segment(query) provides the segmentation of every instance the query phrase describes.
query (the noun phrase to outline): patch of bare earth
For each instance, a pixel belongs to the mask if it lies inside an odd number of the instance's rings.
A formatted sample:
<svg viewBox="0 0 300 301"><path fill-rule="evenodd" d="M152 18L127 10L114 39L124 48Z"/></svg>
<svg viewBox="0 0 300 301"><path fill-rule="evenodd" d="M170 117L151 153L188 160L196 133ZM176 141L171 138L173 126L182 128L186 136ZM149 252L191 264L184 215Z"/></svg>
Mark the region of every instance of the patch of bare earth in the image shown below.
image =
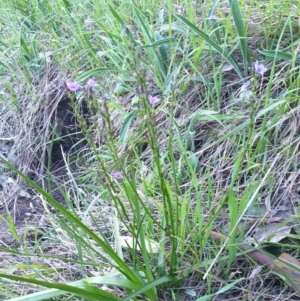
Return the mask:
<svg viewBox="0 0 300 301"><path fill-rule="evenodd" d="M85 149L86 143L71 106L71 102L66 93L64 86L64 75L55 68L51 68L44 73L39 84L34 87L37 96L35 100L27 96L19 100L23 110L19 111L15 108L3 108L3 118L1 126L0 142L2 147L1 155L36 183L47 190L59 203L66 204L61 189L65 190L70 180L67 168L75 175L78 169L76 161L76 154ZM7 221L9 211L21 241L25 228L39 227L44 215L43 203L40 195L38 195L30 188L15 174L3 165L1 177L1 190L0 213ZM11 246L15 240L13 236L8 230L8 226L5 221L1 221L0 228L0 240L3 245Z"/></svg>

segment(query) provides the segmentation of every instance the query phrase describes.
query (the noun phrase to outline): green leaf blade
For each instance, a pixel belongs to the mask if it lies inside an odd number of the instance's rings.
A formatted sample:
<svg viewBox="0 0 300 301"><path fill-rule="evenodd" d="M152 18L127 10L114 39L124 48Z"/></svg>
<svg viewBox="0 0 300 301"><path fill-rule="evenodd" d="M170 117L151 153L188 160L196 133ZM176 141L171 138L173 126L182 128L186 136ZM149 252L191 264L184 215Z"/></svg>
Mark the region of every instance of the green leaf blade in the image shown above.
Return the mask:
<svg viewBox="0 0 300 301"><path fill-rule="evenodd" d="M218 45L206 34L192 23L183 16L178 14L174 15L183 22L193 31L209 44L212 48L220 54L227 62L231 64L234 69L241 79L244 79L244 75L242 73L238 64L232 55Z"/></svg>

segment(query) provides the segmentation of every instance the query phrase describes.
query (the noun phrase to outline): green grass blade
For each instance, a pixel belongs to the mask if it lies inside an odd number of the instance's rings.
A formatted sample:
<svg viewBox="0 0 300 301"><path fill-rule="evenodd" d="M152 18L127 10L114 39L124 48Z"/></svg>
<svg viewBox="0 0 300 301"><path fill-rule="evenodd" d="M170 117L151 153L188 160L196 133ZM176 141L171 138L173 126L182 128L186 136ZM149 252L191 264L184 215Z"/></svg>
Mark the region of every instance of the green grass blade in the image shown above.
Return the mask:
<svg viewBox="0 0 300 301"><path fill-rule="evenodd" d="M127 27L126 26L126 22L124 20L111 5L108 5L108 6L110 10L113 15L123 28Z"/></svg>
<svg viewBox="0 0 300 301"><path fill-rule="evenodd" d="M120 300L123 301L129 301L138 296L142 294L151 289L153 289L162 284L167 282L171 281L171 278L167 277L162 277L158 279L157 279L131 294L126 297Z"/></svg>
<svg viewBox="0 0 300 301"><path fill-rule="evenodd" d="M51 283L44 281L23 277L12 275L8 275L0 273L0 277L16 281L21 282L29 283L46 287L59 290L62 294L70 293L74 295L80 296L86 300L95 300L112 301L116 301L120 299L111 294L87 283L83 281L77 282L76 286L68 285L67 284ZM34 296L31 300L30 296L20 297L9 299L15 301L28 300L30 301L35 300L45 300L47 296L51 295L56 292L52 291L48 292L44 298L42 299L38 296ZM42 293L41 294L43 297Z"/></svg>
<svg viewBox="0 0 300 301"><path fill-rule="evenodd" d="M141 14L137 8L134 8L134 12L137 20L137 22L142 30L145 37L147 43L149 44L153 42L153 37L150 32L149 30L150 28L148 24L146 24L141 15Z"/></svg>
<svg viewBox="0 0 300 301"><path fill-rule="evenodd" d="M162 25L160 29L162 31L168 31L170 30L177 31L183 34L183 35L187 35L187 31L182 27L178 25L174 24L164 24L166 25Z"/></svg>
<svg viewBox="0 0 300 301"><path fill-rule="evenodd" d="M70 286L80 287L84 282L91 284L96 284L121 287L126 289L135 291L141 288L141 286L133 282L126 279L122 279L118 277L107 275L103 276L95 277L88 278L73 282L67 284ZM46 290L39 292L34 293L9 299L11 301L26 301L24 300L37 301L44 300L64 295L67 293L59 289L51 288Z"/></svg>
<svg viewBox="0 0 300 301"><path fill-rule="evenodd" d="M219 294L220 294L224 293L229 290L233 287L238 283L245 280L245 278L240 278L228 284L223 287L217 292L214 294L204 296L200 298L196 299L196 301L200 301L213 300L211 299Z"/></svg>
<svg viewBox="0 0 300 301"><path fill-rule="evenodd" d="M231 131L226 134L222 137L216 141L215 141L206 147L205 147L201 150L195 153L198 154L199 154L210 148L215 145L225 140L231 136L241 131L247 126L250 124L250 118L249 118L241 124L239 125ZM286 100L280 100L259 111L255 117L255 119L259 118L263 116L268 112L278 107L286 102Z"/></svg>
<svg viewBox="0 0 300 301"><path fill-rule="evenodd" d="M99 67L101 68L96 68L83 73L75 78L77 79L75 80L79 81L83 81L95 75L108 72L118 72L118 70L113 68L105 68Z"/></svg>
<svg viewBox="0 0 300 301"><path fill-rule="evenodd" d="M244 25L244 24L238 2L237 0L229 0L232 13L235 25L238 35L240 46L242 53L244 65L244 71L246 77L248 68L251 64L251 60L246 37L246 31Z"/></svg>
<svg viewBox="0 0 300 301"><path fill-rule="evenodd" d="M242 73L238 64L232 55L218 45L206 34L192 23L183 16L176 13L176 17L182 21L193 31L197 34L204 40L216 51L229 63L230 63L236 72L240 77L242 79L244 79L244 75Z"/></svg>
<svg viewBox="0 0 300 301"><path fill-rule="evenodd" d="M147 48L154 47L162 45L173 42L176 42L176 39L172 38L165 38L160 40L159 40L150 44L144 45L140 47L143 48Z"/></svg>
<svg viewBox="0 0 300 301"><path fill-rule="evenodd" d="M291 62L293 59L293 55L289 53L281 51L268 50L264 50L262 51L258 50L261 54L267 57L273 58L280 59L288 61L290 60ZM296 61L298 63L300 62L300 58L297 58Z"/></svg>
<svg viewBox="0 0 300 301"><path fill-rule="evenodd" d="M47 201L53 205L55 209L59 210L70 222L74 223L77 227L81 229L95 241L105 252L108 255L114 260L117 269L129 279L135 282L139 283L143 283L142 279L136 275L136 273L130 268L127 265L115 252L114 249L103 240L77 218L73 215L60 204L50 195L47 193L40 187L21 172L11 164L4 158L0 156L0 160L4 162L9 168L15 172L33 188L43 196Z"/></svg>
<svg viewBox="0 0 300 301"><path fill-rule="evenodd" d="M8 227L16 241L19 243L21 243L21 240L17 232L13 218L12 218L10 213L8 213L7 219L7 223Z"/></svg>
<svg viewBox="0 0 300 301"><path fill-rule="evenodd" d="M120 135L119 140L121 144L121 145L125 145L129 129L131 124L133 120L136 116L138 113L137 109L136 111L134 111L129 114L128 115L125 120L120 131Z"/></svg>
<svg viewBox="0 0 300 301"><path fill-rule="evenodd" d="M134 13L137 20L137 22L140 28L141 28L145 38L146 44L149 45L156 42L153 32L151 31L151 27L142 16L142 15L136 7L134 9ZM155 49L149 48L149 50L148 54L154 64L159 70L161 74L164 79L167 77L167 73L168 71L161 57L156 53Z"/></svg>
<svg viewBox="0 0 300 301"><path fill-rule="evenodd" d="M70 2L67 0L62 0L64 4L65 7L70 14L72 10L72 8Z"/></svg>
<svg viewBox="0 0 300 301"><path fill-rule="evenodd" d="M207 22L208 26L210 24L212 20L215 13L216 8L220 1L221 0L215 0L212 4L210 9L208 13Z"/></svg>

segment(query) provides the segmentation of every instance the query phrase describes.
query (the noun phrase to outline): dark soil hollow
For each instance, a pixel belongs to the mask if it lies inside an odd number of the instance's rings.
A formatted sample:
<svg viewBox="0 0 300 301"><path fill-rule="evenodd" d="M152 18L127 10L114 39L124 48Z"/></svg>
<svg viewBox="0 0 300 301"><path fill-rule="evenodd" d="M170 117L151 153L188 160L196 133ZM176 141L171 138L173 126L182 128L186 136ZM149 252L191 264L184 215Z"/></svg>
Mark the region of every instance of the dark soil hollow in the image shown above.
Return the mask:
<svg viewBox="0 0 300 301"><path fill-rule="evenodd" d="M63 205L67 205L65 194L71 181L69 169L75 179L79 169L77 163L78 157L88 149L88 145L79 123L72 108L71 100L66 94L60 101L52 117L50 128L52 131L49 138L46 158L45 162L41 162L44 166L44 172L42 176L32 175L27 176L51 195L53 196L56 201ZM0 208L0 215L8 220L8 211L12 218L18 234L21 240L26 239L27 242L30 235L25 237L26 227L30 226L34 227L41 226L44 214L44 210L40 195L30 187L28 185L26 189L28 196L18 196L6 207ZM16 239L8 230L8 224L4 221L0 221L0 245L12 246L16 243ZM80 109L80 114L87 122L89 118L89 112L85 102L82 102ZM31 170L38 169L36 165ZM43 136L43 133L38 134Z"/></svg>
<svg viewBox="0 0 300 301"><path fill-rule="evenodd" d="M68 167L74 176L78 170L77 160L79 154L87 148L87 143L85 139L85 136L75 115L70 98L66 95L61 100L57 108L56 113L52 118L51 122L53 131L47 158L46 163L50 168L48 170L49 177L47 177L47 184L44 188L60 203L65 205L65 198L60 189L68 182L69 178L66 163L67 162ZM81 108L79 110L81 115L87 120L89 117L89 112L86 103L82 102Z"/></svg>
<svg viewBox="0 0 300 301"><path fill-rule="evenodd" d="M85 138L71 105L71 101L66 95L60 102L57 108L56 114L51 121L53 129L56 125L56 133L51 146L52 150L48 155L48 160L51 164L51 170L53 171L56 169L65 165L63 158L62 150L66 154L71 156L83 149L86 145ZM86 104L84 103L81 109L81 114L86 117L88 117L88 110Z"/></svg>

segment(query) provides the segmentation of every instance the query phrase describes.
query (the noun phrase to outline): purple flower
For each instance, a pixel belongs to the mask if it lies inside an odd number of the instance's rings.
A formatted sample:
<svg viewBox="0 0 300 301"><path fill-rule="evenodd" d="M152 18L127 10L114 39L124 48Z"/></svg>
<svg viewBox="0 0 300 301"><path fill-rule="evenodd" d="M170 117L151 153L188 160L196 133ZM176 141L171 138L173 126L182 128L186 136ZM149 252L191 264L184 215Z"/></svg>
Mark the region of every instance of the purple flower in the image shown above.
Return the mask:
<svg viewBox="0 0 300 301"><path fill-rule="evenodd" d="M77 82L67 81L66 84L67 89L71 92L75 92L81 90L82 88L82 86Z"/></svg>
<svg viewBox="0 0 300 301"><path fill-rule="evenodd" d="M159 102L160 101L159 97L155 96L151 96L150 94L149 98L149 102L151 106L153 106Z"/></svg>
<svg viewBox="0 0 300 301"><path fill-rule="evenodd" d="M112 175L114 178L114 179L118 180L122 180L123 178L123 174L119 171L114 172Z"/></svg>
<svg viewBox="0 0 300 301"><path fill-rule="evenodd" d="M257 60L254 64L254 67L255 73L262 75L268 70L263 64L259 64Z"/></svg>
<svg viewBox="0 0 300 301"><path fill-rule="evenodd" d="M96 81L90 78L89 80L88 78L87 84L89 88L92 88L96 86L97 85Z"/></svg>

